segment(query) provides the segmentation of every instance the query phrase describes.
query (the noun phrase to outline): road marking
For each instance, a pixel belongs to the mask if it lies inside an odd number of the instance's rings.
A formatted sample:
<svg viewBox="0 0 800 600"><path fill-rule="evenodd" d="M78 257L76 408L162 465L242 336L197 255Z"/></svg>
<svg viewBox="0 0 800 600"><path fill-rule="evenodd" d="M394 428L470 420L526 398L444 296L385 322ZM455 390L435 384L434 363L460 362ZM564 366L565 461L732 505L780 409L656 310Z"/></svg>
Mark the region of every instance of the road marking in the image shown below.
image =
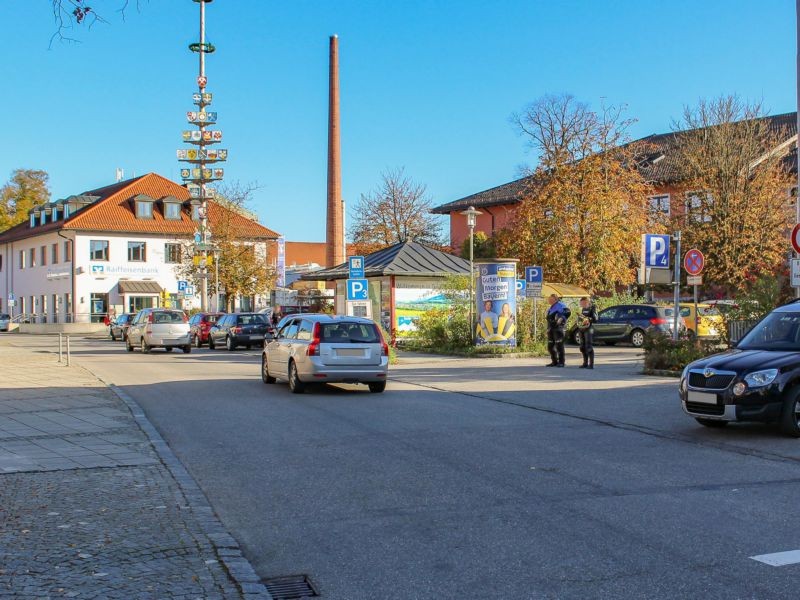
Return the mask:
<svg viewBox="0 0 800 600"><path fill-rule="evenodd" d="M793 550L791 551L787 551L775 553L753 556L749 558L772 566L784 566L792 564L800 563L800 550Z"/></svg>

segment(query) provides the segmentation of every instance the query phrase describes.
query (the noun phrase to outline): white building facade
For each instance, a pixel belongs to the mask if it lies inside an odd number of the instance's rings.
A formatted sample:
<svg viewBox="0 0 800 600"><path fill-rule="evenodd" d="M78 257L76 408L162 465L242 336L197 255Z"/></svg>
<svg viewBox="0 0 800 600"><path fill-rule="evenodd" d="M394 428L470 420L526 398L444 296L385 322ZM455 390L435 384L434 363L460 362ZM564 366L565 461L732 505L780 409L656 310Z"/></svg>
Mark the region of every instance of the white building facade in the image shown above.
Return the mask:
<svg viewBox="0 0 800 600"><path fill-rule="evenodd" d="M34 323L102 323L106 315L137 311L145 307L168 306L189 309L200 308L200 291L181 275L181 267L191 250L198 219L197 202L190 199L187 189L153 173L139 178L38 207L31 211L30 220L0 234L0 312L11 314L18 321ZM237 224L267 269L267 246L278 234L237 213ZM235 307L250 311L267 305L268 295L236 299ZM208 310L218 309L213 265L210 270Z"/></svg>

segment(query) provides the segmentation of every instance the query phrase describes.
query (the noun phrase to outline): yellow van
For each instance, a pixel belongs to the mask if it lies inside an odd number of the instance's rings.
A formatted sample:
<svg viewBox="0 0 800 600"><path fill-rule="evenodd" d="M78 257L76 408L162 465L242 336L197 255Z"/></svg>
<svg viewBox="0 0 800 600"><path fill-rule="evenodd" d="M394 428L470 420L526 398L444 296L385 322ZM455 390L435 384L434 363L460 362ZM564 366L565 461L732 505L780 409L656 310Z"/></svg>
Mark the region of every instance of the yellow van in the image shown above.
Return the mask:
<svg viewBox="0 0 800 600"><path fill-rule="evenodd" d="M725 326L723 316L717 307L703 303L697 303L697 331L695 331L695 307L694 303L680 303L680 315L684 320L685 324L691 335L693 334L700 338L718 338L722 335Z"/></svg>

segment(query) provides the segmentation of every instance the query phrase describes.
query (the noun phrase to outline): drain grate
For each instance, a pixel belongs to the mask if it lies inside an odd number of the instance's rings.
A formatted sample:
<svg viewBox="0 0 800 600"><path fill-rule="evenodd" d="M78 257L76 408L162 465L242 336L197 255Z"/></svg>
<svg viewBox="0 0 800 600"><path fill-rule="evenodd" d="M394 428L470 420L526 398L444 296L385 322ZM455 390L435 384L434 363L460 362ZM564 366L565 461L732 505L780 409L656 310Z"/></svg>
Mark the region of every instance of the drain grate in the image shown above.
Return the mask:
<svg viewBox="0 0 800 600"><path fill-rule="evenodd" d="M294 575L290 576L277 577L263 580L262 582L275 600L300 600L307 598L318 597L319 595L307 575Z"/></svg>

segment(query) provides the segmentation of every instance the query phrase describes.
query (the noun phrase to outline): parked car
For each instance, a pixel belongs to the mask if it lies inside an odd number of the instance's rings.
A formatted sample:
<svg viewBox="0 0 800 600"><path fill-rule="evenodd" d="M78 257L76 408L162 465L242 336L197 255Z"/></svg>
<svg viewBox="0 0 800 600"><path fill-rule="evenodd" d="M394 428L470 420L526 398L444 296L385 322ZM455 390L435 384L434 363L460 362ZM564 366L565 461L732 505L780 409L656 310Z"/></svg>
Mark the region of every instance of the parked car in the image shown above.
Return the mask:
<svg viewBox="0 0 800 600"><path fill-rule="evenodd" d="M302 393L308 383L363 383L369 386L370 392L379 393L385 390L388 371L389 348L376 324L371 320L355 317L318 314L302 314L284 318L274 340L266 344L262 353L262 381L269 385L279 379L288 381L291 392Z"/></svg>
<svg viewBox="0 0 800 600"><path fill-rule="evenodd" d="M680 303L680 313L689 334L701 338L708 338L715 339L721 337L725 329L725 325L723 316L717 307L706 304L697 304L697 331L695 331L695 307L694 303Z"/></svg>
<svg viewBox="0 0 800 600"><path fill-rule="evenodd" d="M266 314L247 312L249 313L232 313L223 315L209 330L208 338L209 348L213 350L223 345L230 351L234 350L241 345L249 349L253 345L263 345L265 339L272 337L274 331Z"/></svg>
<svg viewBox="0 0 800 600"><path fill-rule="evenodd" d="M674 308L645 304L636 304L632 305L618 305L607 308L599 312L597 321L594 325L594 340L603 342L608 345L613 345L619 342L628 342L638 348L644 344L645 336L651 333L663 333L668 335L672 333L674 325ZM574 322L568 332L568 336L576 343L580 345L581 333ZM685 325L681 318L678 325L681 332L685 331Z"/></svg>
<svg viewBox="0 0 800 600"><path fill-rule="evenodd" d="M125 340L130 323L135 315L135 313L124 313L114 317L116 318L109 323L109 333L112 341L121 340Z"/></svg>
<svg viewBox="0 0 800 600"><path fill-rule="evenodd" d="M0 331L10 331L10 326L11 318L9 314L3 313L0 316Z"/></svg>
<svg viewBox="0 0 800 600"><path fill-rule="evenodd" d="M135 347L139 347L143 353L149 353L154 347L162 347L169 353L175 348L181 348L184 353L191 353L191 348L188 319L183 311L171 309L147 308L137 313L130 325L126 339L126 349L131 353Z"/></svg>
<svg viewBox="0 0 800 600"><path fill-rule="evenodd" d="M224 313L218 312L212 313L198 313L192 316L189 321L191 339L196 348L201 348L203 344L208 343L209 331Z"/></svg>
<svg viewBox="0 0 800 600"><path fill-rule="evenodd" d="M774 310L760 321L730 350L690 363L683 371L679 385L679 395L683 410L704 426L721 427L732 421L778 422L783 432L794 437L800 437L800 302L796 301Z"/></svg>

